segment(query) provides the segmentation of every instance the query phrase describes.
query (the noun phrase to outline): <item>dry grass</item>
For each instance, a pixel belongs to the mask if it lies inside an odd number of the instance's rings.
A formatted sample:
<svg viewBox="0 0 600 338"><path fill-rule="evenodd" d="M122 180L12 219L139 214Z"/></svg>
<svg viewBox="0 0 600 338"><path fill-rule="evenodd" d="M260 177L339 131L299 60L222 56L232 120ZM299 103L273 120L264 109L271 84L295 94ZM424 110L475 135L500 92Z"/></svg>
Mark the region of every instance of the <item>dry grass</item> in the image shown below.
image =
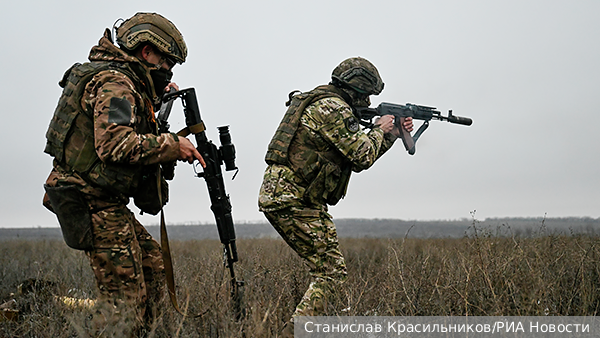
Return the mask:
<svg viewBox="0 0 600 338"><path fill-rule="evenodd" d="M431 316L460 315L493 316L554 315L587 316L597 315L600 303L600 238L593 235L561 235L545 233L543 228L534 236L525 238L477 228L475 223L470 235L459 239L343 239L341 243L348 265L349 279L333 298L329 315ZM148 337L274 337L291 314L308 284L308 273L294 253L280 239L237 240L241 262L236 266L238 275L246 281L245 292L246 318L238 322L233 320L229 303L227 270L222 267L220 244L216 241L197 241L173 242L172 247L180 302L191 314L209 310L202 318L183 317L173 311L169 303L162 304L166 310ZM79 337L85 330L87 310L69 310L52 300L52 295L95 296L95 284L86 258L82 253L70 250L60 241L7 241L0 248L0 300L7 300L20 282L29 278L54 281L59 286L32 293L17 299L22 314L18 322L0 322L0 337Z"/></svg>

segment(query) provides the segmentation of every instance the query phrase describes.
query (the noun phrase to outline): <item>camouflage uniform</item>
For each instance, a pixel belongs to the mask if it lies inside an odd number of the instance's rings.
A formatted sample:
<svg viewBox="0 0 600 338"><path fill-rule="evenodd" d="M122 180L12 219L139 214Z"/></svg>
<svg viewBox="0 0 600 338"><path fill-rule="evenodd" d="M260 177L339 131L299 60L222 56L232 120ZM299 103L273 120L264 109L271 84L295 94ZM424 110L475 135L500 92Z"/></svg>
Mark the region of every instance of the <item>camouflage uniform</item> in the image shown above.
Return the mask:
<svg viewBox="0 0 600 338"><path fill-rule="evenodd" d="M391 147L395 140L393 135L384 133L380 128L374 128L366 133L362 131L349 104L350 98L341 90L333 86L320 86L311 92L294 96L290 107L269 147L266 160L268 164L259 195L259 208L290 247L304 259L310 269L311 283L292 316L316 316L325 314L326 298L334 286L342 283L347 277L346 265L339 248L337 233L327 206L336 204L345 193L351 170L357 172L367 169L385 152ZM304 100L305 104L294 104L294 100ZM315 98L314 92L325 92ZM279 154L282 148L287 154Z"/></svg>
<svg viewBox="0 0 600 338"><path fill-rule="evenodd" d="M165 273L160 246L135 218L133 213L126 207L138 186L145 169L156 172L158 164L177 160L179 153L179 140L175 134L158 134L153 107L157 100L151 80L140 61L114 45L107 30L97 46L92 48L89 58L91 62L82 66L75 66L72 71L77 71L78 67L93 66L109 61L111 67L97 72L88 83L76 83L75 88L83 89L79 108L81 112L74 120L68 137L59 133L60 124L53 120L47 133L48 143L46 151L55 157L52 170L46 182L48 187L76 186L90 210L93 248L85 250L97 281L100 294L99 299L112 307L120 304L131 305L138 309L129 317L138 322L144 317L152 314L145 310L152 303L147 300L158 301L164 294ZM52 145L66 137L63 155L59 157ZM73 158L78 156L89 156L82 161L88 163L87 170L78 170L78 165L69 165L82 160ZM84 147L93 144L92 154L86 153ZM59 102L54 118L56 120L63 101ZM66 86L61 99L71 94ZM53 210L45 194L44 205ZM108 172L116 173L111 176Z"/></svg>

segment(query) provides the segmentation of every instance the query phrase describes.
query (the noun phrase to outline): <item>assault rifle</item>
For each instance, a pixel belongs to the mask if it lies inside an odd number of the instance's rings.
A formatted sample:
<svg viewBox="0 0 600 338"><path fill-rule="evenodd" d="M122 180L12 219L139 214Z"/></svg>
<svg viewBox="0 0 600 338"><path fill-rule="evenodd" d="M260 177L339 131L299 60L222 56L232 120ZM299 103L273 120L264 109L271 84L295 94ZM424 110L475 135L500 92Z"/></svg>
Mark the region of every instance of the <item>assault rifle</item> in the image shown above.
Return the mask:
<svg viewBox="0 0 600 338"><path fill-rule="evenodd" d="M376 116L393 115L395 118L395 124L400 131L401 137L405 147L409 154L413 156L416 151L416 143L420 136L429 127L429 121L433 119L458 124L469 126L473 123L471 118L456 116L452 114L452 110L449 110L448 116L444 116L433 107L422 106L409 103L402 105L383 102L376 108L356 108L360 124L368 128L373 128L372 119ZM403 127L403 123L406 117L411 117L416 120L424 120L423 123L412 137Z"/></svg>
<svg viewBox="0 0 600 338"><path fill-rule="evenodd" d="M245 315L242 305L242 292L240 288L244 285L244 281L237 281L233 264L238 261L234 223L231 212L232 208L228 194L226 192L221 167L224 162L226 171L238 170L235 164L235 148L231 141L229 126L218 127L221 146L219 148L208 139L205 132L205 125L201 118L196 93L194 87L182 90L165 93L163 103L157 117L160 132L167 132L169 128L167 121L174 101L181 97L187 127L176 134L184 137L190 134L194 134L198 151L206 162L206 166L202 172L196 173L197 177L203 178L206 182L211 202L211 209L215 218L220 240L224 247L224 264L230 271L231 294L235 316L237 320Z"/></svg>

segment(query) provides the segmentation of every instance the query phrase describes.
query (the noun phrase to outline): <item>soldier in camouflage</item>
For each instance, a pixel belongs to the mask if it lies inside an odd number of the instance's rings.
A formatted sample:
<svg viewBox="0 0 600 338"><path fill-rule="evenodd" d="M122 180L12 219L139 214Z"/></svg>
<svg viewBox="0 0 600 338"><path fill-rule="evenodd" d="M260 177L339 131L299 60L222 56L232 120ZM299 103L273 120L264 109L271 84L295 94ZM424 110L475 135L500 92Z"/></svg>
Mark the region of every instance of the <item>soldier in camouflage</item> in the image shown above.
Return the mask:
<svg viewBox="0 0 600 338"><path fill-rule="evenodd" d="M352 108L370 105L369 95L379 95L383 88L383 83L375 66L365 59L356 57L345 60L333 70L331 84L318 87L307 93L290 92L290 100L285 104L289 107L269 145L266 157L267 166L259 195L259 208L286 242L309 266L312 281L292 317L325 315L327 295L347 278L346 264L340 250L335 226L328 211L328 205L334 205L345 195L351 172L359 172L368 168L391 147L399 135L399 131L393 124L393 117L389 115L381 117L370 131L363 131ZM403 127L412 132L412 121L409 117ZM288 335L292 326L290 321L287 326Z"/></svg>
<svg viewBox="0 0 600 338"><path fill-rule="evenodd" d="M178 88L171 80L173 65L184 62L187 55L187 48L182 35L170 21L156 13L138 13L115 28L118 48L113 42L110 30L106 29L98 44L91 49L88 63L72 65L59 83L64 88L47 133L46 152L54 157L53 168L46 182L43 204L57 215L67 245L84 251L89 258L99 289L99 304L103 304L94 319L96 329L119 336L134 335L137 329L157 315L154 306L164 295L165 273L160 246L137 220L127 206L131 196L142 211L156 214L166 202L167 187L160 167L172 167L177 159L191 163L197 159L204 166L204 160L190 141L173 133L159 134L155 117L155 112L165 91ZM115 329L117 321L122 324L120 329Z"/></svg>

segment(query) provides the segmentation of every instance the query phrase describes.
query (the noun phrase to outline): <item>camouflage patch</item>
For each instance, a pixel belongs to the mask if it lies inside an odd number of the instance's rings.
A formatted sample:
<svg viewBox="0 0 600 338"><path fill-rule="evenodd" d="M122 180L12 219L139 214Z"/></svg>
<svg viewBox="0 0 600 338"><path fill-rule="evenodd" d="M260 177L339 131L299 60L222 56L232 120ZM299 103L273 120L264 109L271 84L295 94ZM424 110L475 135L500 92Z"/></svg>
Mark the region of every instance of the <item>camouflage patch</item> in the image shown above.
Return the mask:
<svg viewBox="0 0 600 338"><path fill-rule="evenodd" d="M110 123L114 123L118 125L124 125L126 126L131 124L132 109L131 104L127 99L115 97L112 97L110 103L108 121Z"/></svg>
<svg viewBox="0 0 600 338"><path fill-rule="evenodd" d="M345 119L345 124L347 128L350 132L355 133L359 131L360 127L360 125L356 117L352 116Z"/></svg>

